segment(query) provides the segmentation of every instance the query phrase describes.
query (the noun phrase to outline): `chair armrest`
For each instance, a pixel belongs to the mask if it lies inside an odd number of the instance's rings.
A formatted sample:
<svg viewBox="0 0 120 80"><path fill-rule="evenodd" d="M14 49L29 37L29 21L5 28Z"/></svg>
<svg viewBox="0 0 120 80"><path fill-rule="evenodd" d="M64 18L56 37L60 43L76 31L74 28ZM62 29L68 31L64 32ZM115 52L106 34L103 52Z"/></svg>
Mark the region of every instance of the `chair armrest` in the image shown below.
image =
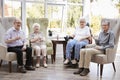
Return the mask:
<svg viewBox="0 0 120 80"><path fill-rule="evenodd" d="M1 45L0 43L0 59L4 59L7 53L7 46Z"/></svg>
<svg viewBox="0 0 120 80"><path fill-rule="evenodd" d="M114 52L114 48L108 48L104 51L106 51L105 54L109 54Z"/></svg>
<svg viewBox="0 0 120 80"><path fill-rule="evenodd" d="M107 48L105 52L105 53L107 56L107 61L110 62L114 62L116 54L115 48Z"/></svg>
<svg viewBox="0 0 120 80"><path fill-rule="evenodd" d="M96 46L96 44L89 44L84 47L86 48L92 48Z"/></svg>

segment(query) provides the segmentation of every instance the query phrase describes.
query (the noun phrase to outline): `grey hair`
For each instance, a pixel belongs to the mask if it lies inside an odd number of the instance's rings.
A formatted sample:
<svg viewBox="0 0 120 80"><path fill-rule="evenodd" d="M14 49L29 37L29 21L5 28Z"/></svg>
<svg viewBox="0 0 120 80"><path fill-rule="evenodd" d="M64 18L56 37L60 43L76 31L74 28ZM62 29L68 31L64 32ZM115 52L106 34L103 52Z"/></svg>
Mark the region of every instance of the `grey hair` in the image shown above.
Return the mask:
<svg viewBox="0 0 120 80"><path fill-rule="evenodd" d="M79 23L80 21L84 21L86 24L86 19L84 17L80 17L79 19Z"/></svg>
<svg viewBox="0 0 120 80"><path fill-rule="evenodd" d="M101 27L102 25L106 25L110 26L110 22L108 21L102 21L101 23Z"/></svg>
<svg viewBox="0 0 120 80"><path fill-rule="evenodd" d="M22 22L20 18L15 17L15 18L14 22L18 21Z"/></svg>
<svg viewBox="0 0 120 80"><path fill-rule="evenodd" d="M32 26L32 28L36 27L36 26L40 28L40 24L36 23L35 22Z"/></svg>

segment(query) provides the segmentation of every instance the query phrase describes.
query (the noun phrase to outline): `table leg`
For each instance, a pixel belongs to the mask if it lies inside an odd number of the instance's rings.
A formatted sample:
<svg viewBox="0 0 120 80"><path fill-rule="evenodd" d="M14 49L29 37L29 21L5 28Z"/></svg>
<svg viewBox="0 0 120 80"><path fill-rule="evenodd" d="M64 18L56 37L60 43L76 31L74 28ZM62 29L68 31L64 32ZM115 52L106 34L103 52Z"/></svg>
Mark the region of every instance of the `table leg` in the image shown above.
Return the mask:
<svg viewBox="0 0 120 80"><path fill-rule="evenodd" d="M53 42L53 57L55 63L56 57L56 43Z"/></svg>
<svg viewBox="0 0 120 80"><path fill-rule="evenodd" d="M67 43L63 44L63 55L65 61L66 58L66 44Z"/></svg>

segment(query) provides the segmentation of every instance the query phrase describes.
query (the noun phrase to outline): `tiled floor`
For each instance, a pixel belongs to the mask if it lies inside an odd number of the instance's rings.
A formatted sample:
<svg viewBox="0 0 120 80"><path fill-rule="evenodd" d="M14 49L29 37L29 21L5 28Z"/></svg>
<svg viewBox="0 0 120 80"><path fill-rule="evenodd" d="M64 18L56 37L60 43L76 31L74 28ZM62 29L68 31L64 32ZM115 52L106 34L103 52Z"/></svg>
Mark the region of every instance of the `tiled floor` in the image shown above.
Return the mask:
<svg viewBox="0 0 120 80"><path fill-rule="evenodd" d="M115 64L117 72L114 72L112 65L113 64L106 64L104 67L103 76L104 77L100 78L97 72L97 64L93 63L92 62L90 68L90 72L87 76L83 77L82 77L78 75L74 75L73 72L77 70L77 69L66 68L63 64L62 49L62 45L58 45L57 47L61 47L61 49L57 49L57 59L55 64L51 64L49 60L48 67L49 68L45 68L41 67L36 69L36 71L29 71L25 74L19 73L16 72L16 63L15 61L13 65L12 69L13 67L13 72L11 73L8 72L8 66L6 62L4 62L4 63L0 69L0 80L120 80L120 56L118 53L115 61Z"/></svg>

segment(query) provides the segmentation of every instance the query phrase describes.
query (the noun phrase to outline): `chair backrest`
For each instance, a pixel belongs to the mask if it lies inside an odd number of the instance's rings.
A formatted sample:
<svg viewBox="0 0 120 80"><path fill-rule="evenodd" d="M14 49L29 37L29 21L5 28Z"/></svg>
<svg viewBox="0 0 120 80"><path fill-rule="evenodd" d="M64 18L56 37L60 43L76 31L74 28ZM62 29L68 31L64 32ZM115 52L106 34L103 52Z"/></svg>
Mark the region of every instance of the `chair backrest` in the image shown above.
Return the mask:
<svg viewBox="0 0 120 80"><path fill-rule="evenodd" d="M0 18L0 22L4 28L6 32L11 26L12 28L13 24L13 23L15 19L15 17L3 17L5 18Z"/></svg>
<svg viewBox="0 0 120 80"><path fill-rule="evenodd" d="M0 18L0 43L5 44L4 41L4 39L3 39L6 31L11 27L13 26L13 23L15 19L15 17L6 17L4 18Z"/></svg>
<svg viewBox="0 0 120 80"><path fill-rule="evenodd" d="M108 63L109 62L113 62L115 59L116 54L119 40L120 30L120 19L102 19L102 21L105 21L106 20L110 22L110 30L112 30L115 36L115 42L114 49L112 51L108 51L107 58ZM107 52L106 51L106 53L107 53ZM112 58L111 59L111 57L112 57Z"/></svg>
<svg viewBox="0 0 120 80"><path fill-rule="evenodd" d="M4 36L5 30L1 23L0 24L0 44L4 44Z"/></svg>
<svg viewBox="0 0 120 80"><path fill-rule="evenodd" d="M48 23L48 19L46 18L27 18L27 24L29 31L29 33L33 32L32 24L33 25L35 23L39 23L41 27L40 28L40 29L46 38L47 38L47 31Z"/></svg>
<svg viewBox="0 0 120 80"><path fill-rule="evenodd" d="M89 40L89 44L92 44L92 35L93 37L92 32L90 28L90 34L91 36L87 39Z"/></svg>
<svg viewBox="0 0 120 80"><path fill-rule="evenodd" d="M6 17L4 18L0 18L0 59L6 59L7 47L4 41L4 36L6 32L9 28L13 26L13 23L15 19L15 17Z"/></svg>
<svg viewBox="0 0 120 80"><path fill-rule="evenodd" d="M119 37L120 31L120 19L104 19L106 18L102 19L101 23L102 21L106 21L106 20L110 22L110 30L112 30L115 36L115 45L118 46Z"/></svg>

